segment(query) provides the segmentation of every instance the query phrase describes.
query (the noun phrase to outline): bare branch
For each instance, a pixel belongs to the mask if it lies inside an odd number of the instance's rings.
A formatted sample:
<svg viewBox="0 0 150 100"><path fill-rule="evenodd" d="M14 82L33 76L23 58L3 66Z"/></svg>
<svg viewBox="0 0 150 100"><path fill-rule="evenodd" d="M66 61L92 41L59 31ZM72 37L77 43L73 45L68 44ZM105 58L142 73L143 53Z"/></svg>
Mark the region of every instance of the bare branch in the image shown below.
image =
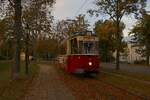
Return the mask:
<svg viewBox="0 0 150 100"><path fill-rule="evenodd" d="M11 6L14 7L14 4L12 0L8 0Z"/></svg>

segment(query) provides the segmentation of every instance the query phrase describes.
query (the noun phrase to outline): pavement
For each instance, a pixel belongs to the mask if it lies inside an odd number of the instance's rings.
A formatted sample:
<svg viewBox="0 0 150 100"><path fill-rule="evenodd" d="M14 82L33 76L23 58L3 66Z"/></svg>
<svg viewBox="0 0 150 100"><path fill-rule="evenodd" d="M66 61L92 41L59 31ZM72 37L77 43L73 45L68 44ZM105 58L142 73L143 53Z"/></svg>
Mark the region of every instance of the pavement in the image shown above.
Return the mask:
<svg viewBox="0 0 150 100"><path fill-rule="evenodd" d="M133 72L137 73L135 72L139 73L143 73L150 74L150 67L147 67L143 65L137 65L129 64L125 64L121 63L120 66L120 70L124 71ZM117 68L116 67L115 65L117 64L111 63L101 63L102 68L113 69Z"/></svg>
<svg viewBox="0 0 150 100"><path fill-rule="evenodd" d="M24 100L75 100L74 96L71 93L63 84L58 78L58 74L57 73L55 69L54 71L54 67L42 64L38 66L40 66L40 71L38 76L34 81L33 79L33 83L32 83L30 88L27 94L26 95Z"/></svg>

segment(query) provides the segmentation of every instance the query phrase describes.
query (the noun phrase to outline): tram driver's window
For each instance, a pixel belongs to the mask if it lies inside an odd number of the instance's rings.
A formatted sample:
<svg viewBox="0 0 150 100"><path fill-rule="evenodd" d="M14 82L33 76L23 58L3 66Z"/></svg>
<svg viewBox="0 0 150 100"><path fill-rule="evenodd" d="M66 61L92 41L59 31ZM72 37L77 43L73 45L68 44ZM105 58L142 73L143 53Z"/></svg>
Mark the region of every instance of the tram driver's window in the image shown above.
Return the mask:
<svg viewBox="0 0 150 100"><path fill-rule="evenodd" d="M88 41L84 43L85 52L86 54L89 53L93 53L93 48L94 46L92 42Z"/></svg>

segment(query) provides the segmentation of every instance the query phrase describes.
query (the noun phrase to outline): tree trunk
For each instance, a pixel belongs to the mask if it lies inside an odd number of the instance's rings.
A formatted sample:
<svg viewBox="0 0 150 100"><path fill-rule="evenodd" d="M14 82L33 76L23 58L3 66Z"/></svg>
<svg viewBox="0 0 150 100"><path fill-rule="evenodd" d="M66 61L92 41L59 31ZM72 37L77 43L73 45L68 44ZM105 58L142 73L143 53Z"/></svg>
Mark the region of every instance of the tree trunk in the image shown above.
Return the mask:
<svg viewBox="0 0 150 100"><path fill-rule="evenodd" d="M15 17L14 22L15 20L14 26L15 38L16 42L15 40L16 44L15 59L15 64L13 70L13 78L16 79L19 77L20 65L20 54L21 44L20 44L22 28L21 26L22 26L21 18L22 12L21 4L21 0L14 0L14 5L15 3L14 7L15 11Z"/></svg>
<svg viewBox="0 0 150 100"><path fill-rule="evenodd" d="M121 43L120 39L121 41L120 36L120 34L119 27L120 29L119 24L120 24L119 17L119 6L118 8L119 4L118 0L117 0L116 4L117 3L116 9L117 7L116 13L117 17L116 15L117 19L116 17L116 22L117 34L116 32L117 38L116 37L117 41L117 45L116 58L116 70L119 70L120 68L120 60L119 62L120 58L120 41Z"/></svg>
<svg viewBox="0 0 150 100"><path fill-rule="evenodd" d="M146 57L146 65L149 66L149 62L150 58L149 60L150 56L148 54Z"/></svg>
<svg viewBox="0 0 150 100"><path fill-rule="evenodd" d="M149 43L150 41L149 40L149 36L146 36L145 44L146 50L146 65L149 66L149 65L150 61L149 63L150 57L150 47Z"/></svg>
<svg viewBox="0 0 150 100"><path fill-rule="evenodd" d="M25 48L25 74L28 75L29 73L29 45L28 40L29 42L28 38L29 40L29 34L27 32L25 43L26 47Z"/></svg>
<svg viewBox="0 0 150 100"><path fill-rule="evenodd" d="M150 51L149 47L150 49L149 42L148 40L150 39L146 39L146 65L149 66L150 61L149 63L150 57L150 52L149 49Z"/></svg>
<svg viewBox="0 0 150 100"><path fill-rule="evenodd" d="M119 64L120 60L119 62L120 58L120 53L118 49L116 52L116 70L119 70L120 68L120 62Z"/></svg>

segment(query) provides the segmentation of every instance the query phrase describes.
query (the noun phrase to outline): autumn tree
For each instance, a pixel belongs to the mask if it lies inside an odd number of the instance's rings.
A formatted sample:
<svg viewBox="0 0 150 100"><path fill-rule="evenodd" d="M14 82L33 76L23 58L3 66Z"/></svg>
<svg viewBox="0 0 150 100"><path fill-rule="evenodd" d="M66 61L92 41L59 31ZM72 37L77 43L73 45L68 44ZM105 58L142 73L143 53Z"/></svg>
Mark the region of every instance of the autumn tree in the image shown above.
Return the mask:
<svg viewBox="0 0 150 100"><path fill-rule="evenodd" d="M89 26L88 20L85 19L85 15L79 14L81 15L79 15L74 19L70 19L59 21L56 26L56 32L59 38L59 35L62 41L65 37L70 37L68 36L72 35L73 32L80 32L87 31Z"/></svg>
<svg viewBox="0 0 150 100"><path fill-rule="evenodd" d="M130 34L131 35L135 38L132 39L132 42L139 46L139 50L138 48L137 53L142 54L140 55L146 57L146 63L149 67L150 61L149 63L150 57L150 15L148 15L145 11L142 15L142 18L139 19L137 23L132 30Z"/></svg>
<svg viewBox="0 0 150 100"><path fill-rule="evenodd" d="M57 44L58 46L57 42L58 43L56 39L50 38L42 38L38 39L37 43L38 41L37 46L37 50L36 51L40 59L41 58L46 60L50 60L49 59L56 56L58 52Z"/></svg>
<svg viewBox="0 0 150 100"><path fill-rule="evenodd" d="M116 34L117 44L116 44L117 46L116 53L117 51L116 56L116 69L119 70L119 63L120 55L121 43L122 39L120 33L120 28L119 28L121 20L124 15L128 15L132 13L136 15L138 14L139 10L139 9L144 8L146 0L95 0L95 4L97 7L96 9L92 9L88 11L91 15L96 14L97 16L101 14L105 14L110 17L109 18L115 22L116 30L117 28Z"/></svg>
<svg viewBox="0 0 150 100"><path fill-rule="evenodd" d="M31 4L24 6L25 9L23 11L23 15L22 19L23 19L24 32L23 37L25 38L23 38L25 46L24 45L25 49L24 47L25 54L26 70L26 74L28 74L29 57L29 47L31 51L32 50L34 58L34 60L37 54L36 53L37 40L42 37L49 37L51 34L51 26L53 18L53 16L51 14L51 10L48 9L51 8L54 2L50 2L49 4L42 2L38 2L35 0L32 2L29 3ZM32 49L30 48L33 47Z"/></svg>
<svg viewBox="0 0 150 100"><path fill-rule="evenodd" d="M102 21L100 20L95 23L95 27L94 30L97 35L98 35L99 39L99 46L100 44L99 48L101 57L102 60L107 62L108 61L114 60L113 59L113 53L115 50L117 46L116 43L117 42L116 38L116 34L115 34L117 30L115 26L115 24L112 20L108 20ZM123 30L125 27L125 26L122 22L120 25L120 32L122 39L123 37ZM124 43L125 44L122 40L121 42L122 50L121 50L122 52L124 47L125 47Z"/></svg>
<svg viewBox="0 0 150 100"><path fill-rule="evenodd" d="M13 17L6 17L0 21L0 32L1 36L0 39L1 37L0 44L0 50L1 50L4 52L0 54L1 55L5 57L7 59L9 59L13 57L12 53L13 54L12 50L13 52L13 45L12 47L13 43L13 25L9 23L13 23L12 18Z"/></svg>
<svg viewBox="0 0 150 100"><path fill-rule="evenodd" d="M86 31L87 31L89 26L88 22L89 21L85 19L85 15L79 14L76 18L74 22L75 26L75 31L79 32Z"/></svg>
<svg viewBox="0 0 150 100"><path fill-rule="evenodd" d="M20 58L21 44L21 40L23 37L23 30L22 23L23 25L22 20L22 15L24 8L22 8L26 5L29 5L31 3L37 4L42 6L41 7L44 5L52 5L54 1L55 0L1 0L3 4L6 4L6 6L9 2L9 5L13 11L14 27L13 32L14 30L15 49L16 47L15 54L15 64L13 68L13 78L16 78L14 79L18 78L20 69ZM0 5L1 7L2 9L2 5ZM37 23L39 23L38 20Z"/></svg>
<svg viewBox="0 0 150 100"><path fill-rule="evenodd" d="M5 31L7 26L6 25L4 20L0 20L0 47L2 45L4 38L4 33Z"/></svg>

